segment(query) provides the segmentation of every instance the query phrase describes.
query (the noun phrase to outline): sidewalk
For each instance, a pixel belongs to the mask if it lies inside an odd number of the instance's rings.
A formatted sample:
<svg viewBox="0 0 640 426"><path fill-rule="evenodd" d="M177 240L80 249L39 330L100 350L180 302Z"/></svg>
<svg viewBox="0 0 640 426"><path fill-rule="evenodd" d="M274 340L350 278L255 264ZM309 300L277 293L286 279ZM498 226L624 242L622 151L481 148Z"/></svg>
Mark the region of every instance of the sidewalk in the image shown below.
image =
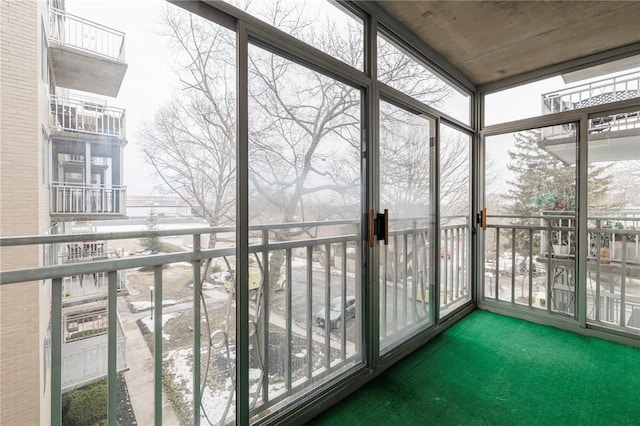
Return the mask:
<svg viewBox="0 0 640 426"><path fill-rule="evenodd" d="M118 311L127 340L127 363L129 370L124 373L132 406L138 425L154 425L154 364L152 355L136 323L138 319L149 315L149 311L132 314L129 309L126 298L118 297ZM179 425L178 419L163 390L162 405L162 425Z"/></svg>

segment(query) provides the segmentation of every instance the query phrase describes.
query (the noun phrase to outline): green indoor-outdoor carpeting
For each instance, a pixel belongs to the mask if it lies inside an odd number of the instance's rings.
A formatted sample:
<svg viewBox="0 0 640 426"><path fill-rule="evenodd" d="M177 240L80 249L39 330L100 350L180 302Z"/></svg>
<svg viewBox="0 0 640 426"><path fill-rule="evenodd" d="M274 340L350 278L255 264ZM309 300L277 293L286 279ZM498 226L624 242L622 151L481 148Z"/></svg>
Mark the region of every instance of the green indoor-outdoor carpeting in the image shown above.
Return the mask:
<svg viewBox="0 0 640 426"><path fill-rule="evenodd" d="M483 311L476 311L448 330L312 422L317 425L539 425L640 425L640 350L625 346Z"/></svg>

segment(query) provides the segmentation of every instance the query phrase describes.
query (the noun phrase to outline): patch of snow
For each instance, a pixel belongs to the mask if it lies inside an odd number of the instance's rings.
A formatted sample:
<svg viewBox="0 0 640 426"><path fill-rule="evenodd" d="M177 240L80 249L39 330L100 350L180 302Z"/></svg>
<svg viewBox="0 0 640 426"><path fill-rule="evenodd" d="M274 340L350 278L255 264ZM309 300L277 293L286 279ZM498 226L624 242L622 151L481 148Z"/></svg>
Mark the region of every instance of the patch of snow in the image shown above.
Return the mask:
<svg viewBox="0 0 640 426"><path fill-rule="evenodd" d="M175 262L167 265L167 266L172 267L190 267L194 266L190 263L188 262Z"/></svg>
<svg viewBox="0 0 640 426"><path fill-rule="evenodd" d="M249 380L258 380L261 378L261 374L262 374L261 370L256 368L250 368L249 371Z"/></svg>
<svg viewBox="0 0 640 426"><path fill-rule="evenodd" d="M291 262L292 268L302 268L306 267L306 260L303 258L292 257Z"/></svg>
<svg viewBox="0 0 640 426"><path fill-rule="evenodd" d="M205 387L201 399L202 406L201 411L201 420L206 423L205 412L211 422L215 424L220 422L228 403L230 403L226 421L233 418L235 408L235 395L231 380L227 379L225 382L226 389L222 390ZM165 359L171 361L168 366L168 371L172 374L174 382L184 389L182 396L183 400L188 404L192 404L193 398L193 394L191 390L193 373L192 370L192 361L190 361L191 351L188 347L172 351L168 351L165 355Z"/></svg>
<svg viewBox="0 0 640 426"><path fill-rule="evenodd" d="M164 327L167 322L177 316L177 314L162 314L162 327L163 331L162 336L164 340L170 340L170 336L164 332ZM154 326L155 322L150 317L145 317L141 319L142 323L147 327L150 332L154 333Z"/></svg>
<svg viewBox="0 0 640 426"><path fill-rule="evenodd" d="M152 308L152 303L149 301L133 301L129 303L134 313L142 311L149 310ZM163 300L162 305L164 307L168 306L172 306L176 304L176 301L171 299Z"/></svg>

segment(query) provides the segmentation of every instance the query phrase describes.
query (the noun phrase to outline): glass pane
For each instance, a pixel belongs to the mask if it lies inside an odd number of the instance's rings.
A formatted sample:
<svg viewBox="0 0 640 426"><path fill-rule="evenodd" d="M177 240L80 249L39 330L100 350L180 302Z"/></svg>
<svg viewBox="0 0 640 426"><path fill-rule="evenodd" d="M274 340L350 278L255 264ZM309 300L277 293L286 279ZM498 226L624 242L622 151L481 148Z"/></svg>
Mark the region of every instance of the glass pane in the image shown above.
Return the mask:
<svg viewBox="0 0 640 426"><path fill-rule="evenodd" d="M425 66L385 37L380 35L378 39L378 80L434 108L439 110L464 123L470 124L470 97L467 93L463 92L436 75Z"/></svg>
<svg viewBox="0 0 640 426"><path fill-rule="evenodd" d="M631 111L589 119L588 144L589 172L588 186L589 252L587 264L587 317L592 322L623 327L640 334L640 207L640 191L637 184L640 180L640 111Z"/></svg>
<svg viewBox="0 0 640 426"><path fill-rule="evenodd" d="M51 251L54 263L71 265L102 260L143 262L147 255L159 253L175 257L174 252L193 250L193 235L150 236L148 231L204 226L231 227L229 232L202 236L202 245L214 259L200 268L203 293L194 295L193 264L171 261L161 267L162 280L155 280L153 268L141 267L117 271L118 296L117 358L118 414L128 413L129 418L118 418L119 424L154 424L154 367L162 372L162 390L168 401L162 408L164 424L193 424L194 329L201 328L200 372L203 386L201 420L217 423L233 421L235 401L235 295L223 285L235 262L226 263L219 250L235 247L235 33L164 2L87 2L67 0L49 2L60 10L50 11L41 7L49 41L51 84L47 114L39 118L47 127L51 142L51 204L57 225L50 233L138 232L138 238L114 241L89 241L58 244ZM62 386L76 387L106 375L104 322L108 317L96 311L105 303L107 275L100 273L64 278L63 306L68 336L62 347L64 375L74 381ZM154 366L155 339L163 342L159 362ZM92 406L105 407L100 389ZM201 300L201 315L194 314L194 303ZM104 220L128 214L130 221ZM69 52L83 52L68 63ZM102 423L98 420L68 422L80 424ZM162 324L162 332L154 330L158 316ZM160 316L151 310L162 305Z"/></svg>
<svg viewBox="0 0 640 426"><path fill-rule="evenodd" d="M470 257L469 245L470 241L470 157L471 137L448 126L442 125L440 135L440 278L440 317L447 315L472 297L469 284L470 277L469 273Z"/></svg>
<svg viewBox="0 0 640 426"><path fill-rule="evenodd" d="M433 228L430 172L434 142L434 120L407 111L381 101L380 108L380 207L389 211L389 244L381 246L380 271L380 341L382 352L390 350L407 337L431 322L432 268L429 263L429 233Z"/></svg>
<svg viewBox="0 0 640 426"><path fill-rule="evenodd" d="M249 153L250 182L249 207L251 229L250 242L255 251L250 260L250 286L256 285L254 300L250 304L251 316L257 332L251 337L250 362L251 409L254 416L277 404L288 404L316 388L319 384L337 377L362 361L362 292L359 273L361 256L360 229L362 181L361 160L361 92L351 87L254 46L250 46Z"/></svg>
<svg viewBox="0 0 640 426"><path fill-rule="evenodd" d="M484 297L570 315L575 314L575 220L577 140L574 123L508 134L487 137L485 147L485 205L487 209L488 227L484 234Z"/></svg>
<svg viewBox="0 0 640 426"><path fill-rule="evenodd" d="M363 70L364 56L364 32L362 20L337 4L329 1L268 0L255 1L247 0L224 0L229 3L284 32L326 53L359 70Z"/></svg>
<svg viewBox="0 0 640 426"><path fill-rule="evenodd" d="M522 85L487 95L485 99L485 125L495 124L553 113L576 109L629 99L640 96L640 55L630 58Z"/></svg>

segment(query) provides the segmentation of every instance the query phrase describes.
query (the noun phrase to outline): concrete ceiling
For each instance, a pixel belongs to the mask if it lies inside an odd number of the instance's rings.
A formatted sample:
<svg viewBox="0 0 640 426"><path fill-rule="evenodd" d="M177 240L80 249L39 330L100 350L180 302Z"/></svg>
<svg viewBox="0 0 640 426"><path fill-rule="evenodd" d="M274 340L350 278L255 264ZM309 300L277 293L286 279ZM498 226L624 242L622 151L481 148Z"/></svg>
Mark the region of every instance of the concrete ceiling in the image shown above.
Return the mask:
<svg viewBox="0 0 640 426"><path fill-rule="evenodd" d="M463 1L377 1L381 7L459 69L478 85L492 82L570 60L583 57L640 41L640 1Z"/></svg>

